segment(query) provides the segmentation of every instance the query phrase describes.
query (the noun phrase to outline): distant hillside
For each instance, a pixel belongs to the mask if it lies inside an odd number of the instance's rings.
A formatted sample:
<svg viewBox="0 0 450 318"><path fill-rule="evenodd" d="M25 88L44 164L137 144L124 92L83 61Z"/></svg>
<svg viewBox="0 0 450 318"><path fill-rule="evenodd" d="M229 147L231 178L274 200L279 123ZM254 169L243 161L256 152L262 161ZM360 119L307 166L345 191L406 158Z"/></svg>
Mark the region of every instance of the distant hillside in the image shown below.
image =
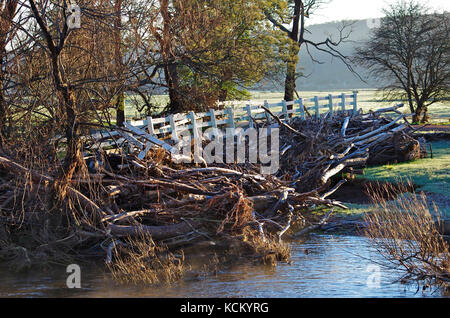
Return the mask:
<svg viewBox="0 0 450 318"><path fill-rule="evenodd" d="M364 69L358 67L354 67L363 79L367 81L367 84L362 81L348 70L344 63L337 59L325 53L319 51L310 47L310 52L314 59L318 60L324 64L314 63L308 53L305 47L301 47L300 56L298 67L298 71L303 73L306 77L299 78L297 81L297 90L330 90L341 89L364 88L375 88L379 86L373 78L369 77ZM356 47L369 38L370 34L370 30L367 24L366 20L349 21L353 24L349 27L352 31L348 40L339 46L339 51L345 55L352 55ZM338 28L342 26L342 22L331 22L322 24L314 25L308 27L309 33L306 38L316 42L325 40L330 34L334 40L339 38ZM282 86L273 89L282 90Z"/></svg>

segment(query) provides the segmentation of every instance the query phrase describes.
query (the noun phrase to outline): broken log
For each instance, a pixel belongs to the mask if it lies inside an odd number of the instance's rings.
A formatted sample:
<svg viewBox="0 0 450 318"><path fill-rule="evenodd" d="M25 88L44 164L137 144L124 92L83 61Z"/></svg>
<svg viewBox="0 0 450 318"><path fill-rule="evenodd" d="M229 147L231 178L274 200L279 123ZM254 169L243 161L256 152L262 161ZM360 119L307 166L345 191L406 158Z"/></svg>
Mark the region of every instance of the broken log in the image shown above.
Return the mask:
<svg viewBox="0 0 450 318"><path fill-rule="evenodd" d="M318 223L307 227L296 233L291 236L292 239L297 239L311 232L319 229L324 225L326 224L328 220L331 216L333 214L334 210L330 210Z"/></svg>
<svg viewBox="0 0 450 318"><path fill-rule="evenodd" d="M177 224L162 226L150 226L146 225L130 226L117 225L113 224L108 224L107 229L113 236L118 237L130 236L133 237L142 237L143 235L147 235L151 236L153 240L161 240L179 236L184 235L192 231L192 226L198 226L200 222L196 221L189 222L191 223L183 222Z"/></svg>

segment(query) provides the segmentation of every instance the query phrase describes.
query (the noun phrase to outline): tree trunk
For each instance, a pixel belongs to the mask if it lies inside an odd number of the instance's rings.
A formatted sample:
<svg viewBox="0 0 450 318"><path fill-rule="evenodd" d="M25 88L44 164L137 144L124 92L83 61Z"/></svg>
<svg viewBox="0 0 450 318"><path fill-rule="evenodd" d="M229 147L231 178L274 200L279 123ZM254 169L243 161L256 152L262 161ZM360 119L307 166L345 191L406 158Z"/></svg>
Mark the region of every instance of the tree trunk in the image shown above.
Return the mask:
<svg viewBox="0 0 450 318"><path fill-rule="evenodd" d="M179 81L177 67L174 63L167 64L164 69L166 81L170 100L169 108L171 112L183 112L183 107L180 96L179 91Z"/></svg>
<svg viewBox="0 0 450 318"><path fill-rule="evenodd" d="M58 178L59 183L62 185L63 196L65 196L65 188L69 183L77 167L81 160L81 141L79 137L79 125L76 112L76 99L74 94L70 88L66 85L63 85L59 90L64 102L65 110L67 116L65 126L65 134L67 141L67 152L65 156L63 165Z"/></svg>
<svg viewBox="0 0 450 318"><path fill-rule="evenodd" d="M292 31L289 33L289 37L292 42L290 49L290 54L291 60L287 64L286 76L285 85L285 90L284 101L294 101L294 94L296 90L297 66L299 53L301 44L303 40L304 26L304 10L303 1L299 0L295 0ZM294 105L288 105L288 111L293 109ZM293 117L293 114L290 114L289 117Z"/></svg>
<svg viewBox="0 0 450 318"><path fill-rule="evenodd" d="M408 102L411 113L415 113L415 110L412 96L410 92L407 93L408 97Z"/></svg>
<svg viewBox="0 0 450 318"><path fill-rule="evenodd" d="M65 82L60 71L59 59L59 55L52 53L52 65L53 77L58 94L66 115L66 121L63 125L65 132L65 136L67 140L67 151L64 160L63 165L60 170L56 184L59 196L60 194L63 199L66 194L66 189L77 167L81 160L81 141L79 135L79 124L77 116L76 99L73 91L69 84Z"/></svg>
<svg viewBox="0 0 450 318"><path fill-rule="evenodd" d="M425 123L429 122L430 116L429 118L428 112L428 108L429 107L425 106L423 108L423 116L421 122L421 123Z"/></svg>
<svg viewBox="0 0 450 318"><path fill-rule="evenodd" d="M219 102L223 102L227 101L228 97L228 91L225 89L221 89L219 93L218 100Z"/></svg>
<svg viewBox="0 0 450 318"><path fill-rule="evenodd" d="M116 74L118 78L122 78L122 65L121 42L121 35L122 23L121 18L122 0L116 0L114 9L116 14L114 21L114 47ZM124 92L120 91L117 97L116 105L116 125L121 127L125 121L125 97Z"/></svg>
<svg viewBox="0 0 450 318"><path fill-rule="evenodd" d="M294 94L296 87L296 75L297 61L296 59L287 63L287 67L285 83L285 89L284 100L287 101L293 101L294 99ZM293 57L298 55L299 51L299 47L297 44L293 44L291 50L291 56Z"/></svg>
<svg viewBox="0 0 450 318"><path fill-rule="evenodd" d="M116 104L116 125L120 127L123 126L123 125L125 121L125 94L122 92L120 92L117 97Z"/></svg>
<svg viewBox="0 0 450 318"><path fill-rule="evenodd" d="M221 87L218 98L219 102L223 102L227 100L229 98L228 93L229 93L227 89ZM232 74L229 70L225 70L222 81L222 85L223 84L231 80L232 78Z"/></svg>
<svg viewBox="0 0 450 318"><path fill-rule="evenodd" d="M296 72L298 56L300 48L299 39L301 42L300 33L303 33L304 23L302 12L303 8L303 4L301 0L296 0L294 8L293 23L292 30L289 34L289 38L293 41L290 48L290 54L291 60L287 62L287 67L285 85L285 94L284 99L287 101L294 101L294 94L296 86ZM292 109L292 106L289 107Z"/></svg>
<svg viewBox="0 0 450 318"><path fill-rule="evenodd" d="M420 123L421 119L421 116L424 110L424 108L423 104L418 104L415 110L412 121L414 122L412 123Z"/></svg>
<svg viewBox="0 0 450 318"><path fill-rule="evenodd" d="M163 36L158 36L162 51L161 52L162 58L166 64L164 68L165 78L170 99L169 110L172 112L179 112L183 110L179 90L179 81L177 67L175 60L174 52L173 48L175 44L172 31L172 17L170 13L168 0L160 0L160 9L163 25Z"/></svg>

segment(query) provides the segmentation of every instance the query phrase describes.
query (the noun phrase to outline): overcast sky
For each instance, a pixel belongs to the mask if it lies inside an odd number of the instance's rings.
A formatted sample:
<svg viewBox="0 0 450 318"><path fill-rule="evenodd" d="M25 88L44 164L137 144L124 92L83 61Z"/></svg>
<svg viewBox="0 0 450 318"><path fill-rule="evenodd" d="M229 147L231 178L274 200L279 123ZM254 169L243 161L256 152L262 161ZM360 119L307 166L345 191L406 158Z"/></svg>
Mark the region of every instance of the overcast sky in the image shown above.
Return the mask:
<svg viewBox="0 0 450 318"><path fill-rule="evenodd" d="M308 20L308 24L317 24L332 21L337 21L347 19L359 19L376 18L382 16L382 9L387 7L389 4L398 2L395 0L333 0L321 9L317 10ZM423 2L434 11L446 11L450 12L450 0L429 0Z"/></svg>

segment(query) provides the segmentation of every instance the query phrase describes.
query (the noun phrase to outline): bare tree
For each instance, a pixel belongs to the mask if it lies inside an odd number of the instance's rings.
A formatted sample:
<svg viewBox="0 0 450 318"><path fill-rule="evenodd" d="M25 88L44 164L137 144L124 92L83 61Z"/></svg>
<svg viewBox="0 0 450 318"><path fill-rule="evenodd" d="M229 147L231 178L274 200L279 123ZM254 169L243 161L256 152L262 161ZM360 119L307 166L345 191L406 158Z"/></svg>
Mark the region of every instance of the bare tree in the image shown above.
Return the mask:
<svg viewBox="0 0 450 318"><path fill-rule="evenodd" d="M450 40L449 17L447 13L440 14L436 13L429 14L427 8L418 2L411 1L394 4L384 11L386 16L382 19L381 26L373 31L371 38L362 46L357 49L355 59L360 64L368 69L370 73L384 83L383 90L386 97L398 97L407 99L413 118L413 122L425 122L429 121L428 106L440 100L449 93L450 65Z"/></svg>
<svg viewBox="0 0 450 318"><path fill-rule="evenodd" d="M59 172L59 184L64 188L82 162L81 137L83 125L89 125L93 119L100 123L103 119L98 113L104 111L110 105L110 101L116 93L118 84L123 76L118 75L118 67L114 61L116 56L115 43L105 35L113 33L115 17L115 7L108 1L103 0L91 1L78 1L83 16L81 29L70 29L67 20L71 13L67 11L69 2L64 0L51 2L32 0L28 0L29 11L37 26L36 35L27 32L31 42L37 44L36 50L21 58L32 63L24 63L24 68L29 68L30 72L42 74L43 79L35 84L41 84L36 93L30 90L31 84L26 82L27 94L26 99L37 105L47 103L46 98L42 98L47 91L50 95L48 99L53 103L45 113L57 128L54 133L63 135L65 141L64 160ZM37 121L38 117L34 116L32 120ZM29 83L29 78L23 80Z"/></svg>
<svg viewBox="0 0 450 318"><path fill-rule="evenodd" d="M64 107L66 117L65 126L65 136L67 139L67 151L63 168L60 174L60 178L65 184L71 179L81 155L81 146L78 133L79 127L77 116L76 98L72 87L65 77L62 63L61 62L61 54L70 32L67 22L68 15L64 7L60 23L62 24L56 40L53 37L44 16L37 6L35 0L29 0L31 11L39 26L45 40L47 50L49 54L52 68L52 75L55 87L58 92L58 96Z"/></svg>

